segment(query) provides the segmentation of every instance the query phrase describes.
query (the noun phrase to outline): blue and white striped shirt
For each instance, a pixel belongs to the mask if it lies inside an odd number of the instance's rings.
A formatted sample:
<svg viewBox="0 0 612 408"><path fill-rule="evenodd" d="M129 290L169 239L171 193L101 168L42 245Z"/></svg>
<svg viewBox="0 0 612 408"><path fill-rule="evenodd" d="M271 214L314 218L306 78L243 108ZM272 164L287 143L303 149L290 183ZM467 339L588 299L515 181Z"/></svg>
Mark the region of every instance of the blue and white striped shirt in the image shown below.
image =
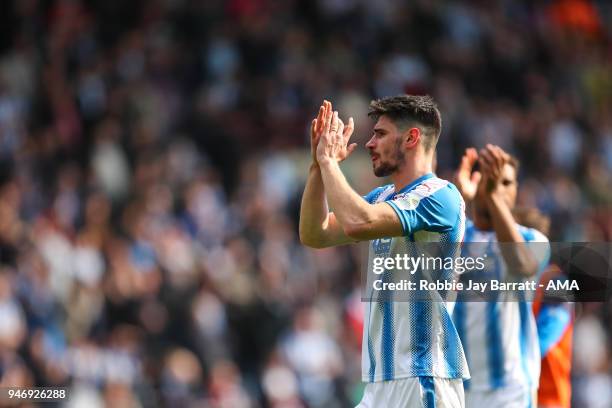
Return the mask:
<svg viewBox="0 0 612 408"><path fill-rule="evenodd" d="M461 339L466 355L472 378L464 384L466 390L487 391L508 387L521 387L528 390L537 387L540 369L540 356L535 318L532 312L531 302L524 300L474 301L461 301L461 293L453 311L453 318ZM463 256L481 256L486 255L492 266L484 271L467 272L461 276L461 281L473 278L475 274L487 273L487 277L478 276L478 279L496 279L500 281L523 281L527 278L514 276L508 271L499 249L495 232L478 230L468 219L466 230L464 250ZM550 250L547 238L537 230L518 225L518 228L526 242L542 242L547 244L530 245L540 265L540 273L546 266L550 256ZM486 244L483 245L469 245L474 242Z"/></svg>
<svg viewBox="0 0 612 408"><path fill-rule="evenodd" d="M366 304L362 351L362 378L367 382L394 380L402 378L422 376L445 378L469 378L468 368L459 337L444 301L414 301L408 302L372 300L370 291L370 301ZM392 184L374 189L364 198L370 203L386 202L395 210L402 224L404 236L372 240L369 246L369 268L373 268L373 257L393 257L410 253L411 243L420 242L456 243L462 241L465 227L465 208L463 199L454 185L429 173L421 177L397 192ZM441 246L449 257L456 245Z"/></svg>

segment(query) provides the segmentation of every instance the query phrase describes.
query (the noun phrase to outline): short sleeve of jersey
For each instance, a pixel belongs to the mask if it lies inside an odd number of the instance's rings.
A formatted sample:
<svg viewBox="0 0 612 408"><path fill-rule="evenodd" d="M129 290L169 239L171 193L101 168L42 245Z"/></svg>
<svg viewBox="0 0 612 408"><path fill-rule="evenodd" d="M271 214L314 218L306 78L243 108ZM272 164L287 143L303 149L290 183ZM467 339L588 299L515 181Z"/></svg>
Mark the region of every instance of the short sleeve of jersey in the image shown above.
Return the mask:
<svg viewBox="0 0 612 408"><path fill-rule="evenodd" d="M519 230L528 246L536 258L538 265L537 277L541 275L548 265L550 260L550 254L551 250L549 241L547 237L536 229L523 227L519 227Z"/></svg>
<svg viewBox="0 0 612 408"><path fill-rule="evenodd" d="M430 192L425 189L419 189L398 195L392 200L386 201L395 211L401 222L404 235L407 236L414 232L422 230L436 232L446 232L451 230L457 226L461 221L461 214L463 211L463 202L459 193L452 184L447 183L442 187Z"/></svg>

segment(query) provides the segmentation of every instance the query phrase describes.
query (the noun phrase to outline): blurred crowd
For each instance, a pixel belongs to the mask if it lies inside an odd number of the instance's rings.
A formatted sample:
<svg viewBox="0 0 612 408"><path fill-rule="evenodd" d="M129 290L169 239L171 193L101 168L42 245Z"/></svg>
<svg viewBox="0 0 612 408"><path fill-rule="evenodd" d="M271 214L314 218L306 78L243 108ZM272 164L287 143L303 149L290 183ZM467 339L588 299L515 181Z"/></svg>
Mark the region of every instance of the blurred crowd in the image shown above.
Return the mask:
<svg viewBox="0 0 612 408"><path fill-rule="evenodd" d="M537 207L552 218L551 241L612 241L612 3L602 0L475 0L471 1L265 0L15 0L4 2L0 22L0 386L69 386L70 406L198 406L214 408L263 408L350 407L359 400L363 387L360 381L362 310L359 268L363 251L357 246L319 250L306 249L297 240L297 213L309 158L306 128L323 98L329 98L342 115L356 117L356 141L363 145L372 130L366 111L371 98L403 93L431 93L443 112L443 130L438 151L438 173L449 178L465 147L494 143L520 157L521 206ZM573 379L575 407L612 407L612 303L577 304ZM374 179L363 147L345 164L346 173L361 194L382 181Z"/></svg>

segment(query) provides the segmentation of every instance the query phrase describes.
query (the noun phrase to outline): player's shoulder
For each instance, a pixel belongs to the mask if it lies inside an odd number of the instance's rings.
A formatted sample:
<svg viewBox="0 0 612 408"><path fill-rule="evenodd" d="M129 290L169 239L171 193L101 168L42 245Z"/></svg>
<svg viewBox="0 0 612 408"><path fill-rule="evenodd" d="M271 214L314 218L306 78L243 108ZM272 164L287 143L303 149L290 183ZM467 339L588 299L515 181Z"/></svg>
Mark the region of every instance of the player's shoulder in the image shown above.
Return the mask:
<svg viewBox="0 0 612 408"><path fill-rule="evenodd" d="M423 198L434 195L444 190L448 187L449 181L441 179L435 176L432 176L422 181L416 185L409 192L410 194L420 196L418 197Z"/></svg>
<svg viewBox="0 0 612 408"><path fill-rule="evenodd" d="M447 180L442 179L435 176L432 176L420 182L412 187L412 188L397 195L396 198L401 198L409 196L411 197L415 197L422 199L430 197L438 198L460 198L460 194L454 185Z"/></svg>
<svg viewBox="0 0 612 408"><path fill-rule="evenodd" d="M461 196L453 185L447 180L432 176L420 182L411 189L396 196L394 202L400 209L409 210L421 208L421 216L431 222L449 227L459 226L464 231L464 204Z"/></svg>
<svg viewBox="0 0 612 408"><path fill-rule="evenodd" d="M458 210L465 207L459 190L449 181L435 176L421 182L414 190L410 192L413 196L417 196L421 200L429 200L438 204L443 210L450 211Z"/></svg>
<svg viewBox="0 0 612 408"><path fill-rule="evenodd" d="M518 229L521 234L526 242L549 242L548 238L541 232L534 228L528 227L523 225L517 224Z"/></svg>

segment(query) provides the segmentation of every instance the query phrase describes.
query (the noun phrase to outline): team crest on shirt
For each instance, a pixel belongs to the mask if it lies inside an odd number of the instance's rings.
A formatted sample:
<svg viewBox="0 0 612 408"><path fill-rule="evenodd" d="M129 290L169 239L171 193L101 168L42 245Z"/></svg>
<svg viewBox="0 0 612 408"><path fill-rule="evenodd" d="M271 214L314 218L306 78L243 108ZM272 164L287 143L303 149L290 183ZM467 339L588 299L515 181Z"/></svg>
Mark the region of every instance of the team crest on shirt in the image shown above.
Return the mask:
<svg viewBox="0 0 612 408"><path fill-rule="evenodd" d="M399 208L403 210L413 210L417 208L421 199L418 195L411 193L404 193L406 194L401 194L397 196L394 200L395 205Z"/></svg>

